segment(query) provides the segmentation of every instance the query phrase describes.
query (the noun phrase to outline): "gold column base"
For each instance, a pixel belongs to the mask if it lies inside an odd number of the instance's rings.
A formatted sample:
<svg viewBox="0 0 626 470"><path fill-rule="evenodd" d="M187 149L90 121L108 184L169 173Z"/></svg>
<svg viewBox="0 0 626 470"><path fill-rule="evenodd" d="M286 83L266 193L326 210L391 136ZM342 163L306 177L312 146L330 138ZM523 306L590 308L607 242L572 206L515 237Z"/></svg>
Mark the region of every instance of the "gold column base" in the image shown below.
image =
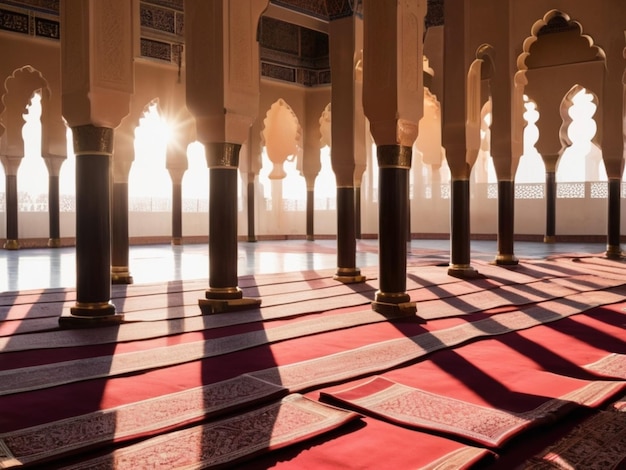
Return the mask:
<svg viewBox="0 0 626 470"><path fill-rule="evenodd" d="M235 299L199 299L198 303L202 314L210 314L223 313L246 310L260 307L261 303L261 299L249 298L242 298Z"/></svg>
<svg viewBox="0 0 626 470"><path fill-rule="evenodd" d="M468 264L451 264L448 269L448 275L459 278L466 279L473 279L481 276L475 268Z"/></svg>
<svg viewBox="0 0 626 470"><path fill-rule="evenodd" d="M241 299L243 296L242 290L237 287L216 288L211 287L205 291L205 298L209 300L232 300Z"/></svg>
<svg viewBox="0 0 626 470"><path fill-rule="evenodd" d="M366 281L366 277L361 274L359 269L351 268L338 268L336 273L332 278L337 281L345 284L356 283L361 283Z"/></svg>
<svg viewBox="0 0 626 470"><path fill-rule="evenodd" d="M375 300L371 303L372 309L376 312L388 317L399 317L416 316L417 309L416 302L411 301L408 293L386 293L379 291L376 294Z"/></svg>
<svg viewBox="0 0 626 470"><path fill-rule="evenodd" d="M173 246L178 246L183 244L182 239L181 237L174 237L173 239L172 237L171 244Z"/></svg>
<svg viewBox="0 0 626 470"><path fill-rule="evenodd" d="M254 243L258 241L256 236L248 236L247 238L247 242L250 242Z"/></svg>
<svg viewBox="0 0 626 470"><path fill-rule="evenodd" d="M47 243L47 246L51 248L57 248L61 247L61 240L58 238L50 238Z"/></svg>
<svg viewBox="0 0 626 470"><path fill-rule="evenodd" d="M133 278L130 272L128 267L120 266L112 266L111 279L112 284L116 285L133 284Z"/></svg>
<svg viewBox="0 0 626 470"><path fill-rule="evenodd" d="M232 287L228 288L209 288L205 293L205 299L198 299L199 306L203 314L225 313L228 312L245 310L254 308L258 308L261 304L261 299L249 298L243 298L243 292L237 287Z"/></svg>
<svg viewBox="0 0 626 470"><path fill-rule="evenodd" d="M543 240L544 243L548 243L553 244L551 243L556 243L556 236L552 235L551 236L545 235L543 239Z"/></svg>
<svg viewBox="0 0 626 470"><path fill-rule="evenodd" d="M315 239L314 235L307 235L306 238L307 241L315 241Z"/></svg>
<svg viewBox="0 0 626 470"><path fill-rule="evenodd" d="M12 239L7 239L4 244L2 248L9 250L18 250L20 247L18 240Z"/></svg>
<svg viewBox="0 0 626 470"><path fill-rule="evenodd" d="M494 264L500 266L514 266L519 264L519 260L513 255L511 254L501 254L497 255L493 263Z"/></svg>
<svg viewBox="0 0 626 470"><path fill-rule="evenodd" d="M419 319L423 324L425 321L416 315L417 309L416 302L390 303L375 301L371 302L372 310L386 317L392 318L401 317L414 317Z"/></svg>
<svg viewBox="0 0 626 470"><path fill-rule="evenodd" d="M607 258L612 259L622 259L623 255L622 250L620 245L607 245L607 249L605 255Z"/></svg>
<svg viewBox="0 0 626 470"><path fill-rule="evenodd" d="M108 326L121 324L124 320L124 315L116 313L114 305L110 302L105 302L101 303L78 303L70 309L69 313L63 313L59 318L59 326L62 328L88 328Z"/></svg>

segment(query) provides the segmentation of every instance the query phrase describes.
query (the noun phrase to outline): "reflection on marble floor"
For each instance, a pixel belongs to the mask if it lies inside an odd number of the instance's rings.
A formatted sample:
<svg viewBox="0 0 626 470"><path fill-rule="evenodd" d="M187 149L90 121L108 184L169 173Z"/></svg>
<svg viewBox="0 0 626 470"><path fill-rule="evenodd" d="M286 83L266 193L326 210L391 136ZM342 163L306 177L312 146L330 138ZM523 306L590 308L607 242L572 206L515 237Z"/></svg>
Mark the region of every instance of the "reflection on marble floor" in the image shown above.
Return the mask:
<svg viewBox="0 0 626 470"><path fill-rule="evenodd" d="M0 250L0 292L43 288L76 287L75 249L71 247L61 248L43 248L14 250ZM281 241L241 242L238 246L238 275L244 275L320 269L332 269L337 267L336 240L305 241L301 240L279 240ZM174 246L164 244L131 246L129 256L130 271L136 284L186 279L207 279L209 267L208 254L208 244L193 244ZM570 252L601 253L606 249L603 243L559 243L549 244L530 242L518 242L515 246L515 254L520 258L539 258L552 254ZM358 240L356 262L357 267L375 266L378 262L377 240ZM496 241L471 241L472 259L492 260L495 256L497 246ZM449 251L449 240L411 240L410 250L432 249Z"/></svg>

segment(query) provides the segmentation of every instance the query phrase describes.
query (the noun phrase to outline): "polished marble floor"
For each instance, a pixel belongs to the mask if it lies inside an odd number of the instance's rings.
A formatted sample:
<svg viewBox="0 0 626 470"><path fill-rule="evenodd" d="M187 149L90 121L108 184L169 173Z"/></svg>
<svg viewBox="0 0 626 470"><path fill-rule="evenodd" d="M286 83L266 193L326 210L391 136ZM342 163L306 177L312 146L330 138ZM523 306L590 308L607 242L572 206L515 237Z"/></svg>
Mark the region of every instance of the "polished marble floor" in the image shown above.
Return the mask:
<svg viewBox="0 0 626 470"><path fill-rule="evenodd" d="M46 288L73 288L76 284L75 247L53 249L41 248L14 250L0 250L0 292ZM238 246L238 272L240 276L252 274L263 274L293 271L336 268L336 240L279 240L281 241L241 242ZM132 245L129 255L130 270L136 284L186 279L208 279L208 244L190 244L178 246L164 245ZM515 253L518 258L541 258L552 254L578 252L598 254L606 250L606 245L601 243L560 243L548 244L532 242L516 242ZM359 268L378 264L377 240L359 240L357 247L356 264ZM472 259L492 260L497 250L496 241L471 241ZM419 249L449 251L450 240L411 240L410 251Z"/></svg>

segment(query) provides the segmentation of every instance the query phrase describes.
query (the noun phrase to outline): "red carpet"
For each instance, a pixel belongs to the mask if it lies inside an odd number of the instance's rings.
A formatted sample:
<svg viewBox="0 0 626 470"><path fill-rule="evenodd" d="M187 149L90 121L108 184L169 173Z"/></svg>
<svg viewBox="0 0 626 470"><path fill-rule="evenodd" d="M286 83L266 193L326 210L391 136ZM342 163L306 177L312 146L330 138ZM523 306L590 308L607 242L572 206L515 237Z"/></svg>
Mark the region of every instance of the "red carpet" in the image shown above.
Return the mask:
<svg viewBox="0 0 626 470"><path fill-rule="evenodd" d="M97 463L109 468L146 462L147 468L174 468L188 464L219 465L237 462L237 468L443 468L515 468L559 442L577 424L584 426L591 417L625 408L626 356L624 297L626 270L622 263L600 258L559 259L522 262L515 270L476 262L482 278L464 281L447 275L447 267L419 266L408 268L407 287L429 323L412 318L387 319L371 311L367 303L377 285L374 272L366 285L337 285L330 271L247 277L240 279L246 295L263 297L260 310L202 317L196 304L206 285L203 281L144 286L115 286L115 301L132 321L117 328L73 331L43 331L72 301L73 291L40 291L1 296L0 329L5 334L0 348L0 467L46 459L46 467L92 468ZM283 415L276 399L289 392L303 393L314 406L334 416L311 429L300 413ZM344 400L343 408L357 407L363 418L318 404L321 395ZM380 397L394 389L406 407L391 406ZM237 431L229 438L228 430L244 429L258 422L256 436ZM224 440L211 438L218 429ZM256 413L268 405L267 415Z"/></svg>

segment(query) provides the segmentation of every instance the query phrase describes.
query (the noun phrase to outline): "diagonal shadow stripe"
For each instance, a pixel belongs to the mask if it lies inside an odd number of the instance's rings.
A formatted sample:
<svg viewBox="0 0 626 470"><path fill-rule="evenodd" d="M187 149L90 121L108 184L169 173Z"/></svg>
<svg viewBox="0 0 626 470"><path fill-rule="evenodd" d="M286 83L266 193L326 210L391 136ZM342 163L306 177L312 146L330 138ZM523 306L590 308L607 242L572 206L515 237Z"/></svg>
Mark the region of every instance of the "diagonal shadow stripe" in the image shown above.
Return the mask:
<svg viewBox="0 0 626 470"><path fill-rule="evenodd" d="M302 363L271 368L252 374L257 378L286 387L291 391L298 391L312 386L354 377L367 373L379 372L412 360L439 349L456 346L480 337L497 335L559 320L598 306L622 301L626 288L617 288L609 291L577 294L563 299L543 302L517 311L493 315L488 318L450 328L422 334L413 337L390 340ZM292 325L285 329L277 328L229 337L167 347L110 356L104 356L8 370L0 372L0 395L45 388L79 381L112 376L192 361L279 341L292 336L290 332ZM362 316L367 312L357 312L356 317Z"/></svg>

